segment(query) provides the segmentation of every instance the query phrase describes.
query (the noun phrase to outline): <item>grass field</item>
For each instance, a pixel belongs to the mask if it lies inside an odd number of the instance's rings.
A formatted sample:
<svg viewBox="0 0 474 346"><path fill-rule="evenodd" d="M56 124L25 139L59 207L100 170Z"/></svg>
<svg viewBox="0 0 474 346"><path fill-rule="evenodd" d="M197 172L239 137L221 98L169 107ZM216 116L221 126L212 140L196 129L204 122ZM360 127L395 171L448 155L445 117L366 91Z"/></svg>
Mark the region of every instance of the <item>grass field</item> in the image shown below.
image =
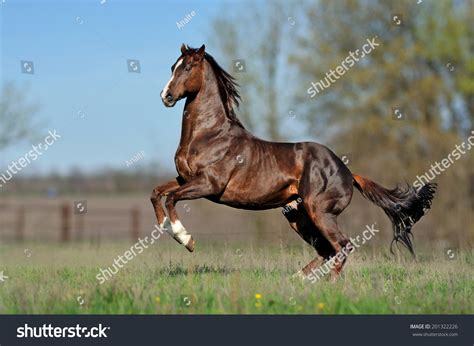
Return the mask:
<svg viewBox="0 0 474 346"><path fill-rule="evenodd" d="M418 263L408 258L397 259L387 253L373 254L354 253L349 259L344 276L335 283L324 279L314 284L291 279L291 275L313 258L313 252L306 246L288 246L214 245L199 243L195 252L190 254L176 243L167 239L152 246L132 260L111 279L100 285L96 277L100 268L111 266L113 259L130 247L130 243L103 245L99 248L86 244L73 244L65 246L45 244L0 245L0 269L7 278L0 282L0 313L54 313L77 314L81 313L148 314L186 314L190 313L215 314L229 313L258 314L413 314L420 313L435 314L474 313L473 285L473 251L458 253L453 260L448 259L440 249L420 253Z"/></svg>

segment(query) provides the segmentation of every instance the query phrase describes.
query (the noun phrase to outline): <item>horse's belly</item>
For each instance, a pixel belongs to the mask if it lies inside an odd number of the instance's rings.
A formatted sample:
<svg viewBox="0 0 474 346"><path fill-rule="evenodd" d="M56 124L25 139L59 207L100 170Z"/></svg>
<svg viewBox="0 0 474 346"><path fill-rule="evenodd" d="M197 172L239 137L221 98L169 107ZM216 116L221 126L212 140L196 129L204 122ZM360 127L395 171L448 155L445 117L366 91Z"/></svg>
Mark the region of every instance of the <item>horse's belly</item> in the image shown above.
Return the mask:
<svg viewBox="0 0 474 346"><path fill-rule="evenodd" d="M224 204L236 208L254 210L262 210L276 208L285 205L292 197L296 195L296 188L289 184L282 184L271 186L269 186L263 182L259 184L248 184L244 187L239 187L229 184L223 194L218 197L210 199L218 203Z"/></svg>

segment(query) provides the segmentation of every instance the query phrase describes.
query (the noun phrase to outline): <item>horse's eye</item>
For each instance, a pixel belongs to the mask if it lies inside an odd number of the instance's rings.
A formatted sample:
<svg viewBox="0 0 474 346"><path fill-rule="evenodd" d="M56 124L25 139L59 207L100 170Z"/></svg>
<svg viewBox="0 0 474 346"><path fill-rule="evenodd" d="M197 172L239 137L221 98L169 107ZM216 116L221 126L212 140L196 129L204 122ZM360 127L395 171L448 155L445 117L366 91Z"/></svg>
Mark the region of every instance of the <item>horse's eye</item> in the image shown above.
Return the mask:
<svg viewBox="0 0 474 346"><path fill-rule="evenodd" d="M192 65L188 65L185 67L185 71L190 71L192 67L190 66Z"/></svg>

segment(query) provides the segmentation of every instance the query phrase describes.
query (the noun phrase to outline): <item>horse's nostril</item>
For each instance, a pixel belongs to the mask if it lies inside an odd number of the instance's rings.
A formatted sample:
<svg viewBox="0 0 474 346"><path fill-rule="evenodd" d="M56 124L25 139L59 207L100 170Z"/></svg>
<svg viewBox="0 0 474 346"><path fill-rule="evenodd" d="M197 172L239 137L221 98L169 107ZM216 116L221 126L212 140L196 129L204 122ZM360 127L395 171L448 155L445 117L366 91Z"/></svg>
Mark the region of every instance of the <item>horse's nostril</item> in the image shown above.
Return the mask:
<svg viewBox="0 0 474 346"><path fill-rule="evenodd" d="M166 100L170 102L171 101L173 100L173 96L171 94L167 94L166 96Z"/></svg>

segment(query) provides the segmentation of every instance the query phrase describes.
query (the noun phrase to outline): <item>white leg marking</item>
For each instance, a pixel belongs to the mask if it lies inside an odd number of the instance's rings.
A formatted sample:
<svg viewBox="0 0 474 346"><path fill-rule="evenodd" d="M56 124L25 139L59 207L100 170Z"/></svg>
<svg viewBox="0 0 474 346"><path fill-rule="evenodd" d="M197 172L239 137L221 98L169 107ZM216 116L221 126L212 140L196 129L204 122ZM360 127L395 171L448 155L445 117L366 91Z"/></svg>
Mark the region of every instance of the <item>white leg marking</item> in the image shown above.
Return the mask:
<svg viewBox="0 0 474 346"><path fill-rule="evenodd" d="M165 231L171 236L174 237L174 234L172 228L171 223L168 217L165 216L163 223L162 224L161 223L159 227Z"/></svg>
<svg viewBox="0 0 474 346"><path fill-rule="evenodd" d="M191 239L191 235L187 233L187 231L179 220L175 221L177 222L171 224L172 230L173 234L174 232L174 237L180 241L183 245L187 245Z"/></svg>

